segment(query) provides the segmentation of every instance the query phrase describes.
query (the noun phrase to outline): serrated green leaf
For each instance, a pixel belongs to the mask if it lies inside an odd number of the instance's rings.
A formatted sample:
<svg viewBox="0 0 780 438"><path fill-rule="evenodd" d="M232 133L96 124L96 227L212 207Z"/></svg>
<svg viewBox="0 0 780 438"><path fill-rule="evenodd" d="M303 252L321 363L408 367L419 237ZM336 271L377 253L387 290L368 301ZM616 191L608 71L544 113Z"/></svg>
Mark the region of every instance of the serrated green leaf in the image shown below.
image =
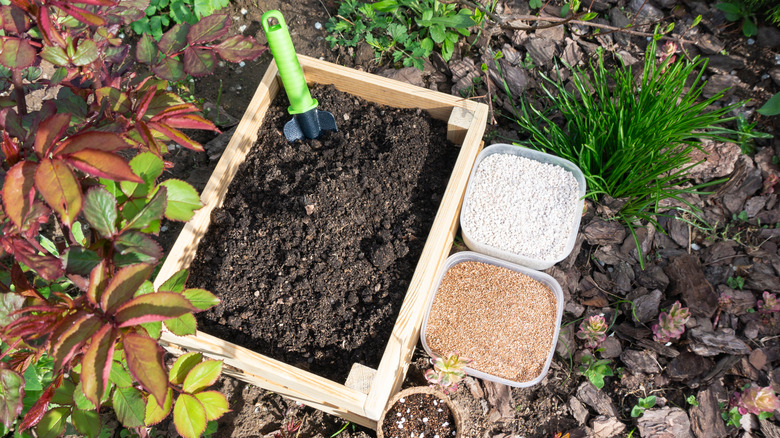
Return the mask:
<svg viewBox="0 0 780 438"><path fill-rule="evenodd" d="M206 360L196 365L186 376L182 389L188 393L196 393L215 383L221 374L222 368L222 361L210 360Z"/></svg>
<svg viewBox="0 0 780 438"><path fill-rule="evenodd" d="M757 110L758 113L765 116L774 116L780 114L780 92L772 96L761 108Z"/></svg>
<svg viewBox="0 0 780 438"><path fill-rule="evenodd" d="M87 192L84 202L83 213L88 223L102 236L107 238L113 236L116 231L116 221L118 217L117 210L117 200L109 191L101 187L93 187Z"/></svg>
<svg viewBox="0 0 780 438"><path fill-rule="evenodd" d="M169 278L160 286L158 290L160 291L183 292L185 288L186 281L188 277L188 269L182 269L174 274Z"/></svg>
<svg viewBox="0 0 780 438"><path fill-rule="evenodd" d="M176 401L174 408L174 423L179 434L185 438L196 438L200 436L206 428L207 423L205 410L201 402L191 395L182 393Z"/></svg>
<svg viewBox="0 0 780 438"><path fill-rule="evenodd" d="M220 299L210 292L203 289L188 289L183 292L184 297L187 298L194 307L200 310L206 310L220 303Z"/></svg>
<svg viewBox="0 0 780 438"><path fill-rule="evenodd" d="M56 389L53 397L52 398L51 403L62 405L74 405L74 396L75 392L76 384L69 379L64 379L60 387Z"/></svg>
<svg viewBox="0 0 780 438"><path fill-rule="evenodd" d="M113 360L109 376L109 380L118 387L131 387L134 382L131 375L127 372L121 364Z"/></svg>
<svg viewBox="0 0 780 438"><path fill-rule="evenodd" d="M95 410L87 411L79 409L72 409L71 418L74 426L79 433L89 438L97 437L100 435L101 427L101 421L99 416Z"/></svg>
<svg viewBox="0 0 780 438"><path fill-rule="evenodd" d="M36 426L36 430L38 438L57 438L65 432L67 421L70 411L70 409L66 407L56 407L46 412Z"/></svg>
<svg viewBox="0 0 780 438"><path fill-rule="evenodd" d="M123 426L128 428L135 427L139 427L144 425L145 409L145 402L140 391L132 387L126 388L116 388L113 394L112 400L112 404L118 420L122 423Z"/></svg>
<svg viewBox="0 0 780 438"><path fill-rule="evenodd" d="M72 246L67 249L62 258L65 269L67 273L82 275L88 275L91 271L102 259L96 252L79 246Z"/></svg>
<svg viewBox="0 0 780 438"><path fill-rule="evenodd" d="M77 66L84 66L89 64L96 60L99 56L97 44L93 40L87 39L81 40L75 53L72 59L73 64Z"/></svg>
<svg viewBox="0 0 780 438"><path fill-rule="evenodd" d="M162 331L162 322L158 321L157 322L153 322L140 324L151 338L156 339L156 340L160 338Z"/></svg>
<svg viewBox="0 0 780 438"><path fill-rule="evenodd" d="M194 213L194 211L202 207L198 193L192 186L183 181L175 179L168 179L159 185L168 189L167 196L167 203L164 216L170 220L183 221L188 221Z"/></svg>
<svg viewBox="0 0 780 438"><path fill-rule="evenodd" d="M178 385L183 384L186 377L195 366L202 361L203 357L202 353L191 352L181 355L175 362L169 372L169 382Z"/></svg>
<svg viewBox="0 0 780 438"><path fill-rule="evenodd" d="M147 401L146 409L145 422L147 426L155 425L167 417L171 410L173 402L173 389L169 388L162 407L159 404L156 398L152 395L150 395Z"/></svg>
<svg viewBox="0 0 780 438"><path fill-rule="evenodd" d="M196 333L197 323L193 314L185 314L180 317L164 321L163 323L167 329L175 335L180 336L194 335Z"/></svg>
<svg viewBox="0 0 780 438"><path fill-rule="evenodd" d="M152 190L157 179L162 173L164 168L164 164L162 159L150 152L145 152L135 156L130 162L130 166L134 173L140 177L145 183L141 184L124 181L120 183L122 190L127 196L135 198L146 197Z"/></svg>
<svg viewBox="0 0 780 438"><path fill-rule="evenodd" d="M228 402L224 395L216 391L205 391L195 394L195 397L201 402L204 407L206 415L206 420L211 421L216 420L229 411L229 407Z"/></svg>
<svg viewBox="0 0 780 438"><path fill-rule="evenodd" d="M84 395L83 387L83 383L81 380L76 386L74 394L74 400L75 404L78 409L87 410L93 410L97 407Z"/></svg>

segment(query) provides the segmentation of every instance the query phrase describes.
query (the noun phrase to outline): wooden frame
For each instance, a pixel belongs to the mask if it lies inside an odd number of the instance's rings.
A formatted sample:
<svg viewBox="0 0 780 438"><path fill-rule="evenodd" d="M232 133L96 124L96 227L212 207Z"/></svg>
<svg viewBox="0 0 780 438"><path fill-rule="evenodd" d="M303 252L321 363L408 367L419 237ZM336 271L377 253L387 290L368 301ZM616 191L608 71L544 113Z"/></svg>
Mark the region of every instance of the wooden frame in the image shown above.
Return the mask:
<svg viewBox="0 0 780 438"><path fill-rule="evenodd" d="M391 396L400 389L418 339L424 311L438 270L446 259L458 227L458 215L471 169L480 149L488 115L487 106L467 100L303 56L298 56L308 83L333 84L338 89L374 102L396 107L424 109L437 119L448 121L448 139L462 146L452 174L378 369L361 389L355 389L300 369L199 331L193 336L179 337L165 331L162 336L162 344L171 352L199 351L208 356L224 360L226 374L356 423L373 428ZM258 131L272 100L281 87L276 64L272 62L201 196L204 207L197 211L181 232L154 282L156 288L174 273L189 266L195 255L198 243L208 228L212 211L221 206L229 186L241 163L257 139Z"/></svg>

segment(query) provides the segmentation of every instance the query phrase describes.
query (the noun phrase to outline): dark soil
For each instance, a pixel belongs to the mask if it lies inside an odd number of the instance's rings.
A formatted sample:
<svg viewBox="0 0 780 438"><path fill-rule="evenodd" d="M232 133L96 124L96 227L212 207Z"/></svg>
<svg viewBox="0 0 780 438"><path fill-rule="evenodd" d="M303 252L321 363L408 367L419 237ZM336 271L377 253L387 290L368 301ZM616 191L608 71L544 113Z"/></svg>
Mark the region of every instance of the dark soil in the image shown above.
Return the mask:
<svg viewBox="0 0 780 438"><path fill-rule="evenodd" d="M354 362L377 368L459 151L446 140L446 125L423 112L384 107L341 93L330 87L311 90L323 109L334 113L340 131L326 133L317 140L291 143L282 134L283 125L289 120L287 98L281 93L269 110L257 143L231 184L223 207L212 214L212 221L191 268L190 285L215 291L223 303L199 316L200 326L204 331L285 362L338 381L344 381Z"/></svg>
<svg viewBox="0 0 780 438"><path fill-rule="evenodd" d="M451 411L445 402L433 394L413 393L406 397L399 399L389 410L386 415L385 420L381 426L385 438L405 438L409 436L421 436L432 437L437 436L441 438L453 437L456 432L455 420Z"/></svg>

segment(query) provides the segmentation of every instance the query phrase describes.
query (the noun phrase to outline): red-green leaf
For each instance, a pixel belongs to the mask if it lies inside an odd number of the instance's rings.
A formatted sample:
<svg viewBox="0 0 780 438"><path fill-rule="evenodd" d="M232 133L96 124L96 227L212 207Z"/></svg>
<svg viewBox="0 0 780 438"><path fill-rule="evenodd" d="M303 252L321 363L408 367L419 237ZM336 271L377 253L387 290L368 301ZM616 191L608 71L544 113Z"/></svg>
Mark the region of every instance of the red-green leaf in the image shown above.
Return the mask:
<svg viewBox="0 0 780 438"><path fill-rule="evenodd" d="M41 52L41 57L45 60L57 66L67 66L70 64L70 60L65 50L58 46L46 45Z"/></svg>
<svg viewBox="0 0 780 438"><path fill-rule="evenodd" d="M5 212L18 228L22 229L24 221L28 214L34 201L35 192L34 187L34 181L36 165L29 161L22 161L13 166L6 175L2 193Z"/></svg>
<svg viewBox="0 0 780 438"><path fill-rule="evenodd" d="M141 178L134 174L125 159L113 153L90 149L86 149L75 153L63 156L63 159L76 168L88 174L98 177L118 181L127 181L142 182Z"/></svg>
<svg viewBox="0 0 780 438"><path fill-rule="evenodd" d="M239 62L245 60L253 60L262 54L268 48L260 45L251 37L237 35L227 39L213 47L222 58L230 62Z"/></svg>
<svg viewBox="0 0 780 438"><path fill-rule="evenodd" d="M135 334L129 334L123 337L123 345L126 359L129 370L133 376L142 386L146 390L153 395L158 400L164 400L168 387L168 377L163 366L161 350L159 346L155 340L146 336Z"/></svg>
<svg viewBox="0 0 780 438"><path fill-rule="evenodd" d="M97 89L95 92L96 100L101 103L105 98L109 103L109 108L113 111L122 114L126 114L132 110L132 103L128 95L124 92L114 87L107 86Z"/></svg>
<svg viewBox="0 0 780 438"><path fill-rule="evenodd" d="M85 341L97 332L103 325L103 321L95 315L87 314L77 320L58 338L53 340L52 355L54 358L54 366L55 370L59 370L81 347Z"/></svg>
<svg viewBox="0 0 780 438"><path fill-rule="evenodd" d="M197 23L192 26L187 35L187 39L190 45L202 44L213 41L225 35L230 27L231 21L229 15L220 14L216 14L203 18Z"/></svg>
<svg viewBox="0 0 780 438"><path fill-rule="evenodd" d="M204 76L213 73L216 62L216 57L211 50L197 48L187 47L183 53L184 69L187 74L195 77Z"/></svg>
<svg viewBox="0 0 780 438"><path fill-rule="evenodd" d="M138 390L132 387L126 388L116 388L113 393L112 400L112 406L119 420L125 428L140 427L144 425L145 407L145 402L142 393Z"/></svg>
<svg viewBox="0 0 780 438"><path fill-rule="evenodd" d="M196 210L202 207L197 191L190 185L183 181L175 179L169 179L160 184L160 187L167 187L167 204L164 216L170 220L182 221L186 222L190 219Z"/></svg>
<svg viewBox="0 0 780 438"><path fill-rule="evenodd" d="M164 55L169 56L176 54L185 48L187 44L187 35L190 29L190 25L186 23L181 23L174 26L163 34L158 44L159 49Z"/></svg>
<svg viewBox="0 0 780 438"><path fill-rule="evenodd" d="M218 419L226 413L230 411L228 402L224 395L216 391L205 391L193 395L203 404L206 414L207 421L213 421Z"/></svg>
<svg viewBox="0 0 780 438"><path fill-rule="evenodd" d="M125 229L134 229L143 230L158 223L162 218L167 208L168 199L167 198L168 189L164 187L160 187L149 202L139 211L125 227Z"/></svg>
<svg viewBox="0 0 780 438"><path fill-rule="evenodd" d="M26 32L30 27L30 20L26 13L21 9L15 6L0 6L0 28L12 34L20 34Z"/></svg>
<svg viewBox="0 0 780 438"><path fill-rule="evenodd" d="M79 183L72 171L65 163L60 160L41 159L35 174L35 182L36 187L50 207L59 214L63 222L66 226L70 227L81 210L82 204L82 196Z"/></svg>
<svg viewBox="0 0 780 438"><path fill-rule="evenodd" d="M45 413L36 427L37 437L40 438L57 438L62 435L65 431L67 423L67 419L70 413L70 408L66 407L57 407L59 408L54 408Z"/></svg>
<svg viewBox="0 0 780 438"><path fill-rule="evenodd" d="M59 139L61 139L68 127L71 119L71 115L66 113L61 113L52 115L40 123L35 133L34 148L39 157L46 158Z"/></svg>
<svg viewBox="0 0 780 438"><path fill-rule="evenodd" d="M98 48L96 43L89 39L82 39L79 43L75 53L72 58L73 64L77 66L84 66L90 64L98 58Z"/></svg>
<svg viewBox="0 0 780 438"><path fill-rule="evenodd" d="M99 436L101 429L101 422L99 414L95 410L90 411L73 408L71 416L73 425L79 433L88 438L95 438Z"/></svg>
<svg viewBox="0 0 780 438"><path fill-rule="evenodd" d="M171 57L165 57L162 61L152 66L152 71L159 77L166 80L173 81L183 80L185 77L184 67L182 62Z"/></svg>
<svg viewBox="0 0 780 438"><path fill-rule="evenodd" d="M149 396L146 407L145 424L149 426L157 424L168 416L171 411L173 403L173 389L169 388L166 395L164 402L161 406L153 395Z"/></svg>
<svg viewBox="0 0 780 438"><path fill-rule="evenodd" d="M159 291L182 292L185 290L185 286L188 275L188 269L182 269L174 274L169 278L159 287Z"/></svg>
<svg viewBox="0 0 780 438"><path fill-rule="evenodd" d="M87 349L82 360L81 384L85 397L97 407L101 398L108 384L108 380L113 360L112 360L116 339L116 333L112 326L106 325L92 338L90 346Z"/></svg>
<svg viewBox="0 0 780 438"><path fill-rule="evenodd" d="M164 135L169 139L186 148L196 151L201 152L204 150L202 145L188 137L187 135L176 129L163 123L155 122L149 122L147 126Z"/></svg>
<svg viewBox="0 0 780 438"><path fill-rule="evenodd" d="M89 286L86 294L89 300L92 304L97 305L101 300L102 293L106 287L108 281L106 269L106 261L102 260L90 273Z"/></svg>
<svg viewBox="0 0 780 438"><path fill-rule="evenodd" d="M26 413L18 427L19 431L24 430L34 426L39 423L48 409L50 401L53 397L56 390L55 385L57 381L51 383L44 392L40 395L38 399Z"/></svg>
<svg viewBox="0 0 780 438"><path fill-rule="evenodd" d="M117 252L114 260L124 265L136 263L155 263L161 259L163 255L162 247L153 239L145 233L134 231L128 231L115 238L114 242L114 246Z"/></svg>
<svg viewBox="0 0 780 438"><path fill-rule="evenodd" d="M117 199L105 189L101 187L93 187L86 193L83 211L85 217L88 223L102 236L108 238L112 237L116 232L116 222L118 217L117 210Z"/></svg>
<svg viewBox="0 0 780 438"><path fill-rule="evenodd" d="M12 426L21 412L23 407L24 389L25 383L21 374L8 369L0 369L0 420L8 429Z"/></svg>
<svg viewBox="0 0 780 438"><path fill-rule="evenodd" d="M205 431L207 424L205 409L200 401L193 396L188 394L181 394L176 401L174 409L174 423L177 431L183 438L198 438Z"/></svg>
<svg viewBox="0 0 780 438"><path fill-rule="evenodd" d="M69 2L58 2L57 6L71 16L85 24L92 26L101 26L106 24L105 19L84 9L74 6ZM80 1L82 3L91 3L88 1Z"/></svg>
<svg viewBox="0 0 780 438"><path fill-rule="evenodd" d="M49 255L39 255L37 249L33 247L25 240L21 238L11 238L10 241L5 243L11 247L15 259L34 270L39 275L50 282L56 280L64 274L61 261L56 257Z"/></svg>
<svg viewBox="0 0 780 438"><path fill-rule="evenodd" d="M186 377L182 388L184 392L191 393L196 393L215 383L218 379L222 370L222 361L210 360L205 360L194 367Z"/></svg>
<svg viewBox="0 0 780 438"><path fill-rule="evenodd" d="M71 274L84 275L88 275L103 258L94 251L80 246L75 245L69 247L61 257L66 273Z"/></svg>
<svg viewBox="0 0 780 438"><path fill-rule="evenodd" d="M200 310L206 310L220 303L220 299L210 292L203 289L196 289L188 289L183 292L184 297L188 299L191 304L196 308Z"/></svg>
<svg viewBox="0 0 780 438"><path fill-rule="evenodd" d="M119 327L126 327L149 322L162 321L180 316L191 312L198 311L183 295L172 292L157 292L136 297L126 303L118 308L115 315L115 319Z"/></svg>
<svg viewBox="0 0 780 438"><path fill-rule="evenodd" d="M54 150L54 154L72 154L87 149L98 150L108 152L113 152L131 147L121 136L115 133L107 132L91 131L75 135L65 140Z"/></svg>
<svg viewBox="0 0 780 438"><path fill-rule="evenodd" d="M137 44L136 49L136 59L141 63L146 64L150 64L156 61L158 53L157 48L152 38L148 33L144 33Z"/></svg>
<svg viewBox="0 0 780 438"><path fill-rule="evenodd" d="M0 37L2 50L0 50L0 64L10 69L20 70L35 64L36 50L32 44L28 41L23 39L7 37Z"/></svg>
<svg viewBox="0 0 780 438"><path fill-rule="evenodd" d="M180 116L165 117L165 124L171 127L185 129L194 129L218 131L218 128L210 121L196 114L188 114Z"/></svg>
<svg viewBox="0 0 780 438"><path fill-rule="evenodd" d="M172 384L179 385L183 384L186 377L195 366L202 361L203 357L202 353L193 352L182 354L177 360L176 360L170 370L169 376L169 380Z"/></svg>
<svg viewBox="0 0 780 438"><path fill-rule="evenodd" d="M150 276L155 266L148 264L138 264L129 266L118 271L111 280L103 293L101 297L101 306L106 313L113 314L117 308L132 298L137 290Z"/></svg>
<svg viewBox="0 0 780 438"><path fill-rule="evenodd" d="M196 333L197 323L193 314L185 314L178 318L170 319L163 322L169 331L175 335L180 336L194 335Z"/></svg>

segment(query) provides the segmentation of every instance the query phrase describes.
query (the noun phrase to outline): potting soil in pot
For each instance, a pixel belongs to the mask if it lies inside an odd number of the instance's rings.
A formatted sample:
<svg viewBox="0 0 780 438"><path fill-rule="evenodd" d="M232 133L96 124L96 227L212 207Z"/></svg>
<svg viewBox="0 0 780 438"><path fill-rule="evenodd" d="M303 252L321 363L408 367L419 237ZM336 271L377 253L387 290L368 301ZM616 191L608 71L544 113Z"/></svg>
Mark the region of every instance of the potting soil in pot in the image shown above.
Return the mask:
<svg viewBox="0 0 780 438"><path fill-rule="evenodd" d="M222 208L214 211L208 231L199 246L188 284L215 292L223 303L198 315L199 329L257 352L343 383L354 362L377 368L443 194L459 150L446 140L446 124L419 110L397 109L374 104L327 87L312 87L312 96L319 100L319 107L335 114L339 132L327 132L317 140L289 143L282 133L283 124L292 117L286 111L289 104L283 92L278 95L265 118L257 142L231 184Z"/></svg>
<svg viewBox="0 0 780 438"><path fill-rule="evenodd" d="M474 361L468 367L488 374L516 382L528 382L539 376L550 352L556 324L556 300L552 291L544 284L526 275L501 267L474 261L467 261L452 266L444 276L434 298L428 319L425 336L428 347L438 354L444 356L455 352Z"/></svg>
<svg viewBox="0 0 780 438"><path fill-rule="evenodd" d="M433 394L419 393L414 393L397 401L387 412L383 424L379 425L385 438L430 437L451 438L456 435L455 420L453 415L446 403Z"/></svg>

